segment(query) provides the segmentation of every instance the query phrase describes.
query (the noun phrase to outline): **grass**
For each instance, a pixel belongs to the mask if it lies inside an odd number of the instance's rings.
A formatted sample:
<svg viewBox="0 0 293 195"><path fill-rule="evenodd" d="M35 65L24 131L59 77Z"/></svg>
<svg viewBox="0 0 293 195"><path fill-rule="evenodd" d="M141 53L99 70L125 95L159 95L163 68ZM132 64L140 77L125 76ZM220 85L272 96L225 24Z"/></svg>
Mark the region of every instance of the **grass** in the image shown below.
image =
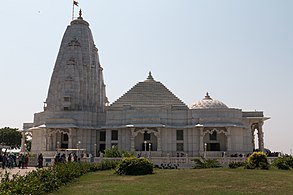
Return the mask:
<svg viewBox="0 0 293 195"><path fill-rule="evenodd" d="M101 171L85 175L78 179L77 181L63 187L53 194L128 194L210 194L255 194L293 194L293 171L285 171L273 169L268 171L264 170L246 170L241 168L237 169L219 168L215 169L189 169L167 170L162 170L156 169L154 174L143 176L120 176L113 174L113 171Z"/></svg>

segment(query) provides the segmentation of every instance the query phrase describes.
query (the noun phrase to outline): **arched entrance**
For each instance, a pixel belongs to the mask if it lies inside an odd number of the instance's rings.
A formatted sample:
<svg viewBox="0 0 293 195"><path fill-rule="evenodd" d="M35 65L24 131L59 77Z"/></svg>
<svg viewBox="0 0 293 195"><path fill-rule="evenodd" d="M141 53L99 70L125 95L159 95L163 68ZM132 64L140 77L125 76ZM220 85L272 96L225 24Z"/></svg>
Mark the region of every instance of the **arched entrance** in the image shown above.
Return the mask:
<svg viewBox="0 0 293 195"><path fill-rule="evenodd" d="M257 123L253 123L251 126L251 130L252 142L253 150L256 151L254 150L264 151L264 147L263 134L262 127L263 123L261 122ZM255 147L259 146L258 147L258 148Z"/></svg>
<svg viewBox="0 0 293 195"><path fill-rule="evenodd" d="M157 138L154 133L155 132L151 132L146 130L143 132L139 132L135 138L135 150L138 151L157 151Z"/></svg>
<svg viewBox="0 0 293 195"><path fill-rule="evenodd" d="M51 151L59 149L67 149L71 147L70 145L71 145L70 131L66 129L48 129L47 136L48 134L47 141L47 150L51 150Z"/></svg>
<svg viewBox="0 0 293 195"><path fill-rule="evenodd" d="M61 148L68 149L68 145L69 137L67 133L63 133L62 131L61 136Z"/></svg>
<svg viewBox="0 0 293 195"><path fill-rule="evenodd" d="M155 128L137 128L132 130L132 135L134 139L133 144L132 142L134 151L156 151L158 150L159 142L158 144L159 131Z"/></svg>
<svg viewBox="0 0 293 195"><path fill-rule="evenodd" d="M214 129L208 129L204 131L204 132L203 143L204 141L206 151L227 151L227 131L224 129L212 128Z"/></svg>

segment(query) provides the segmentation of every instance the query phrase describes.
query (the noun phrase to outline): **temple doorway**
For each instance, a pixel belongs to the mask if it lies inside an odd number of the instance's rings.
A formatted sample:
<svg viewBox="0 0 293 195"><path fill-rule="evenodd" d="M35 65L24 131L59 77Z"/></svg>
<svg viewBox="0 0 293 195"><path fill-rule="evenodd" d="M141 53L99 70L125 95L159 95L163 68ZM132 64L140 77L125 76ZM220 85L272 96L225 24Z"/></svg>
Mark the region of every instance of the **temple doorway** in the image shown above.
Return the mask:
<svg viewBox="0 0 293 195"><path fill-rule="evenodd" d="M153 132L143 131L144 132L139 132L135 138L135 150L138 151L157 151L157 138Z"/></svg>

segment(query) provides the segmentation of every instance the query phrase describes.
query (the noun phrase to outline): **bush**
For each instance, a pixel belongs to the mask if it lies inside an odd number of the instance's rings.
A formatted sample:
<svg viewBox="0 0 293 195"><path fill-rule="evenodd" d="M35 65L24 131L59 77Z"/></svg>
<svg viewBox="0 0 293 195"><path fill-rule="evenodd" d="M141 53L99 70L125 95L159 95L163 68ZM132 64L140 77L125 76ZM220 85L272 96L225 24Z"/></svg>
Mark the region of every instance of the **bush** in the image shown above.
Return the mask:
<svg viewBox="0 0 293 195"><path fill-rule="evenodd" d="M293 169L293 157L291 156L283 156L279 157L273 161L272 165L278 168L279 169L285 170L289 170L290 168Z"/></svg>
<svg viewBox="0 0 293 195"><path fill-rule="evenodd" d="M202 157L199 159L194 159L192 160L196 163L195 164L193 168L197 169L208 168L217 168L222 167L220 163L215 159L206 159Z"/></svg>
<svg viewBox="0 0 293 195"><path fill-rule="evenodd" d="M141 175L152 174L153 172L153 163L147 159L145 158L128 157L124 158L118 163L118 164L114 172L120 175Z"/></svg>
<svg viewBox="0 0 293 195"><path fill-rule="evenodd" d="M249 156L245 163L245 168L248 169L264 169L268 170L269 168L269 164L267 158L267 156L262 152L255 152Z"/></svg>
<svg viewBox="0 0 293 195"><path fill-rule="evenodd" d="M115 146L113 146L113 147L105 149L104 152L104 154L105 152L104 157L114 158L121 157L131 157L135 156L131 153L127 151L119 151L117 147Z"/></svg>
<svg viewBox="0 0 293 195"><path fill-rule="evenodd" d="M237 168L245 166L245 163L243 162L230 162L228 166L230 167L228 168Z"/></svg>
<svg viewBox="0 0 293 195"><path fill-rule="evenodd" d="M0 186L0 194L47 194L56 190L62 185L64 185L69 182L77 178L86 173L100 170L111 169L116 166L116 162L105 161L101 163L78 163L74 162L68 163L60 163L49 168L41 169L36 170L29 173L25 176L15 175L11 175L7 173L3 175L0 174L1 181Z"/></svg>

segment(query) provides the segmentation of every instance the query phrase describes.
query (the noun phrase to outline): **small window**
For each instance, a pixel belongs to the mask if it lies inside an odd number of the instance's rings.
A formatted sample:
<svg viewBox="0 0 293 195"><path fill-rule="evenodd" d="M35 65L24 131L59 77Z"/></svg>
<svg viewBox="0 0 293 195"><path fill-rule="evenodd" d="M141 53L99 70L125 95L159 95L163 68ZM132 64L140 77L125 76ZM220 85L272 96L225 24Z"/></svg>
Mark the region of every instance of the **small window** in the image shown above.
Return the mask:
<svg viewBox="0 0 293 195"><path fill-rule="evenodd" d="M105 131L101 131L100 134L100 141L106 141L106 132Z"/></svg>
<svg viewBox="0 0 293 195"><path fill-rule="evenodd" d="M118 130L112 130L111 133L111 140L115 140L113 141L118 140Z"/></svg>
<svg viewBox="0 0 293 195"><path fill-rule="evenodd" d="M64 107L64 111L69 111L69 107Z"/></svg>
<svg viewBox="0 0 293 195"><path fill-rule="evenodd" d="M176 133L176 139L179 140L183 140L183 130L177 130Z"/></svg>
<svg viewBox="0 0 293 195"><path fill-rule="evenodd" d="M177 143L176 148L177 151L184 151L184 147L183 143Z"/></svg>
<svg viewBox="0 0 293 195"><path fill-rule="evenodd" d="M144 141L150 141L151 139L151 134L149 132L148 134L146 130L144 133Z"/></svg>
<svg viewBox="0 0 293 195"><path fill-rule="evenodd" d="M71 102L71 97L64 97L64 101L67 102Z"/></svg>
<svg viewBox="0 0 293 195"><path fill-rule="evenodd" d="M209 135L211 141L217 141L217 132L214 131L213 133Z"/></svg>

